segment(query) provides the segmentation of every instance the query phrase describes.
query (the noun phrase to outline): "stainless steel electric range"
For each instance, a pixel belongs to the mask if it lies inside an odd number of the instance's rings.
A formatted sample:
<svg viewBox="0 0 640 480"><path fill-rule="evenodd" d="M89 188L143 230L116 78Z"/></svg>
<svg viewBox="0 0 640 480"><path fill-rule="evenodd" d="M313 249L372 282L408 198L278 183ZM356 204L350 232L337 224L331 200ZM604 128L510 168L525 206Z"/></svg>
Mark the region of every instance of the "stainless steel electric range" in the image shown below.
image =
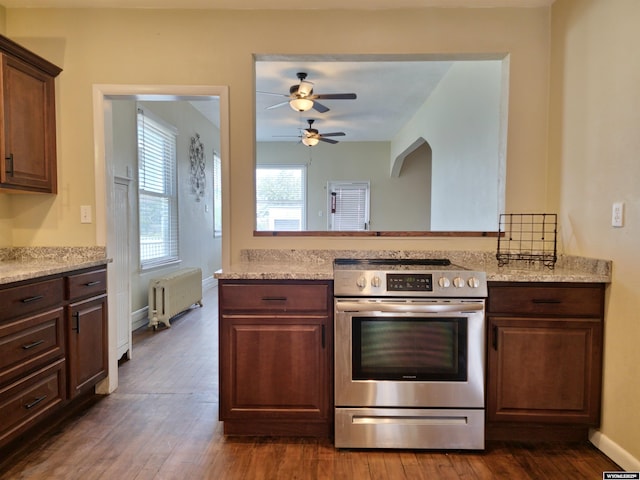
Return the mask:
<svg viewBox="0 0 640 480"><path fill-rule="evenodd" d="M335 447L342 448L477 449L484 449L485 383L485 299L488 293L485 272L472 271L453 265L445 259L335 259L334 264L335 353Z"/></svg>

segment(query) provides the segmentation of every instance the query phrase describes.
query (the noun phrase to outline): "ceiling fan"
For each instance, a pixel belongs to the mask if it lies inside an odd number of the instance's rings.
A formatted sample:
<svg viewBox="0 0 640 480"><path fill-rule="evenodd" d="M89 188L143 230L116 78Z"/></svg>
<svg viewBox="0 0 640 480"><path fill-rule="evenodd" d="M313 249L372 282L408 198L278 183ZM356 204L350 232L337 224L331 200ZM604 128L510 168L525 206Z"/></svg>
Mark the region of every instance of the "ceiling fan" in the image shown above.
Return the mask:
<svg viewBox="0 0 640 480"><path fill-rule="evenodd" d="M345 136L345 132L319 133L318 130L313 128L314 119L308 119L309 127L302 130L301 135L301 140L304 145L309 146L313 146L317 145L320 141L332 144L338 143L338 141L327 137L340 136Z"/></svg>
<svg viewBox="0 0 640 480"><path fill-rule="evenodd" d="M299 84L290 86L289 94L279 94L267 92L256 92L263 94L281 96L290 98L289 100L267 107L267 109L273 109L284 105L289 104L292 109L300 112L309 110L312 108L321 113L329 112L329 108L316 101L317 99L332 100L357 99L356 93L315 94L313 92L313 82L306 81L307 73L303 72L298 72L296 77L300 80Z"/></svg>

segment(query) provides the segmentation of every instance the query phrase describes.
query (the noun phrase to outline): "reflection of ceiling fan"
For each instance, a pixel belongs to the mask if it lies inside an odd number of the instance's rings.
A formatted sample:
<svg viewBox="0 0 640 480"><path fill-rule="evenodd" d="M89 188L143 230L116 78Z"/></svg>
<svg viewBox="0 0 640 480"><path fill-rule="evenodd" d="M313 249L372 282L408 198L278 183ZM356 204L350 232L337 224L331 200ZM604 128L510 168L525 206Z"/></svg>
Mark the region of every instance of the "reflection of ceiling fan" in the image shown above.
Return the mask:
<svg viewBox="0 0 640 480"><path fill-rule="evenodd" d="M328 112L329 108L317 102L317 99L333 100L352 99L357 98L355 93L318 94L313 94L313 83L306 81L307 73L303 72L298 72L297 76L300 81L299 84L291 86L288 94L280 94L265 92L257 92L257 93L287 97L290 99L266 108L271 109L289 104L292 109L300 112L309 110L312 108L321 113Z"/></svg>
<svg viewBox="0 0 640 480"><path fill-rule="evenodd" d="M311 128L315 120L311 119L307 120L309 124L308 128L302 130L301 140L304 145L309 146L313 146L317 145L320 140L327 143L334 144L338 143L338 141L325 137L340 136L345 136L345 132L319 133L317 129Z"/></svg>

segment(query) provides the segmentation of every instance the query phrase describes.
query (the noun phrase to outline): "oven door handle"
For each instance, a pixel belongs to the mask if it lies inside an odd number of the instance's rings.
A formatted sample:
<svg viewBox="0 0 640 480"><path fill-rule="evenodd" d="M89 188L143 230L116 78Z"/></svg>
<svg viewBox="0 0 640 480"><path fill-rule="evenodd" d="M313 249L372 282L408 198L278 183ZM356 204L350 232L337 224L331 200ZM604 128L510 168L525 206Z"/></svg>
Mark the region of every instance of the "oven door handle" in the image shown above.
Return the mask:
<svg viewBox="0 0 640 480"><path fill-rule="evenodd" d="M395 302L352 302L347 301L336 303L336 310L343 312L368 312L413 313L436 313L459 312L471 312L482 311L485 306L481 303L461 303L439 304L427 304Z"/></svg>

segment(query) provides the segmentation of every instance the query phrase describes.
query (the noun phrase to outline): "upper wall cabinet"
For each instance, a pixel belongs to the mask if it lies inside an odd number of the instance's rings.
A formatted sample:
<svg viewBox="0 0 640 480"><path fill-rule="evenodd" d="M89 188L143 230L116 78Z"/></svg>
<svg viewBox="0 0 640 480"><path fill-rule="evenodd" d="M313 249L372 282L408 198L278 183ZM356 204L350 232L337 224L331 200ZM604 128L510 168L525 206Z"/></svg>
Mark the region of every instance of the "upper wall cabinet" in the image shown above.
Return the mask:
<svg viewBox="0 0 640 480"><path fill-rule="evenodd" d="M0 35L0 161L0 191L9 192L28 192L57 193L56 138L55 115L55 90L54 79L61 72L60 68L29 51L12 41Z"/></svg>

